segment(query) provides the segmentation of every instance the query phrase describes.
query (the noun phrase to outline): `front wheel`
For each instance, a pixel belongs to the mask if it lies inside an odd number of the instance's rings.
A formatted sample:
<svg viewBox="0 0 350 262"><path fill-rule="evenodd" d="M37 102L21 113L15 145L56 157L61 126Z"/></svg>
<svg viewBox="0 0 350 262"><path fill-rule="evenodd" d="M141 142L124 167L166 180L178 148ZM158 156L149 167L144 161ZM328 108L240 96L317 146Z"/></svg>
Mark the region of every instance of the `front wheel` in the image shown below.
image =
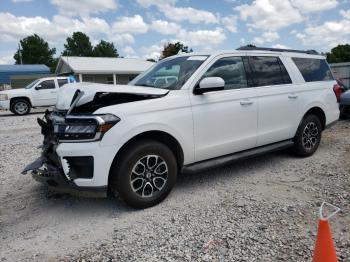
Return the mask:
<svg viewBox="0 0 350 262"><path fill-rule="evenodd" d="M294 139L294 146L293 151L298 155L302 157L307 157L312 155L317 149L320 143L321 139L322 127L321 123L319 119L316 115L306 115L302 121L297 131L296 135Z"/></svg>
<svg viewBox="0 0 350 262"><path fill-rule="evenodd" d="M177 175L177 161L172 151L165 145L159 142L151 140L141 140L131 144L121 153L122 155L116 162L111 173L112 177L111 181L110 188L115 195L119 194L124 201L129 205L136 208L145 208L153 206L159 203L168 195L175 184Z"/></svg>
<svg viewBox="0 0 350 262"><path fill-rule="evenodd" d="M30 111L30 104L27 100L23 99L16 99L16 100L12 102L11 109L10 108L11 112L12 112L17 115L25 115L29 113Z"/></svg>

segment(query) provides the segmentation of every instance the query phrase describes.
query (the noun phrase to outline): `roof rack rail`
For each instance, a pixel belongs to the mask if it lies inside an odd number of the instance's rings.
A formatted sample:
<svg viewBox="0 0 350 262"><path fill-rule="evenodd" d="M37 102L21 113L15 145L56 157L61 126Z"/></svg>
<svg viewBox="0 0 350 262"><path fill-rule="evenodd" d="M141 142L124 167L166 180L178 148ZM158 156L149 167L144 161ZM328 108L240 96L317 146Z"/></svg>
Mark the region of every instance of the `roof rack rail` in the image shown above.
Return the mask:
<svg viewBox="0 0 350 262"><path fill-rule="evenodd" d="M250 45L246 45L248 46L243 46L236 49L239 50L259 50L266 51L283 52L291 52L300 53L309 54L318 55L319 53L315 50L298 50L288 49L272 48L258 47Z"/></svg>

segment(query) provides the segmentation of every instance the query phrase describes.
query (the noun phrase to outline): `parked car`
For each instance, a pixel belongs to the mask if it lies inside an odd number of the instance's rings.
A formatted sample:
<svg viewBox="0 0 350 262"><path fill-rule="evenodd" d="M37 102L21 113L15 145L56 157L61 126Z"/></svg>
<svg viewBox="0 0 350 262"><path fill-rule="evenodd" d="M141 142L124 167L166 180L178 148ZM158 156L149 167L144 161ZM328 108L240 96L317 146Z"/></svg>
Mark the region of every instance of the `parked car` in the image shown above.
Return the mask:
<svg viewBox="0 0 350 262"><path fill-rule="evenodd" d="M337 87L335 87L335 91L337 94L338 101L340 104L340 117L343 118L349 118L350 116L350 92L349 90L350 88L346 85L339 79L337 79L337 83L338 83Z"/></svg>
<svg viewBox="0 0 350 262"><path fill-rule="evenodd" d="M30 171L36 179L59 189L70 187L78 190L105 194L111 192L122 197L129 205L138 208L146 208L161 202L173 188L178 173L184 171L191 172L280 149L291 148L298 156L309 157L316 151L320 143L322 131L339 118L339 107L333 88L336 82L324 57L310 52L248 48L247 49L224 52L183 54L164 59L126 85L111 89L109 85L89 83L76 83L61 89L55 111L45 113L45 120L38 119L45 137L41 157L26 167L23 173ZM165 68L173 68L172 73L177 70L177 81L154 86L154 77Z"/></svg>
<svg viewBox="0 0 350 262"><path fill-rule="evenodd" d="M17 115L24 115L29 113L32 108L47 106L53 106L56 104L58 91L60 87L67 83L71 81L70 77L46 77L35 80L29 84L24 88L0 91L0 109L9 110L13 113Z"/></svg>

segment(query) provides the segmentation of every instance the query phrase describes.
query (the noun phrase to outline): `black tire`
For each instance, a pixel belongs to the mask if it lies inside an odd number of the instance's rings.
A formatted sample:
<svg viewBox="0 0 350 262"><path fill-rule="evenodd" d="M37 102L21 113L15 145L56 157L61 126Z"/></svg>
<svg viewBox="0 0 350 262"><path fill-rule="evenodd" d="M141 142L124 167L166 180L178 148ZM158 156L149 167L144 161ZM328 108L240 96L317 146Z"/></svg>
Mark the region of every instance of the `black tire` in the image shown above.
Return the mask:
<svg viewBox="0 0 350 262"><path fill-rule="evenodd" d="M129 145L126 149L121 152L121 157L114 162L111 172L110 188L114 195L119 195L129 205L135 208L145 208L153 206L159 203L166 198L175 184L178 170L176 158L171 150L165 145L159 142L151 140L139 140ZM160 175L164 170L169 171Z"/></svg>
<svg viewBox="0 0 350 262"><path fill-rule="evenodd" d="M320 119L316 115L310 114L305 116L298 128L297 132L294 139L294 143L293 152L299 156L303 157L307 157L312 155L317 149L321 141L322 127Z"/></svg>
<svg viewBox="0 0 350 262"><path fill-rule="evenodd" d="M11 104L11 106L10 111L17 115L25 115L29 113L31 109L31 106L27 99L15 99Z"/></svg>

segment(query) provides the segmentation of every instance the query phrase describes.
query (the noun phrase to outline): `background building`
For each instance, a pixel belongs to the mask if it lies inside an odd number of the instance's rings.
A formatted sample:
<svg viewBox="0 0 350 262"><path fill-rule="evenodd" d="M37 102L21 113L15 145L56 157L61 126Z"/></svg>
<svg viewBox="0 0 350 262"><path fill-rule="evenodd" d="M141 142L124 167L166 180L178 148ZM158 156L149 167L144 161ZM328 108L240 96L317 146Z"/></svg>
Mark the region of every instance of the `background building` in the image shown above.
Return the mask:
<svg viewBox="0 0 350 262"><path fill-rule="evenodd" d="M11 86L11 88L22 88L34 80L41 77L46 77L50 75L50 69L45 65L0 65L0 88L7 86Z"/></svg>
<svg viewBox="0 0 350 262"><path fill-rule="evenodd" d="M336 79L338 79L342 81L346 86L350 87L350 62L345 62L341 63L334 63L330 64L331 69Z"/></svg>
<svg viewBox="0 0 350 262"><path fill-rule="evenodd" d="M151 67L155 63L139 59L123 58L92 57L80 57L62 56L59 61L56 70L57 75L71 74L75 75L77 80L81 82L89 82L113 84L126 84L139 74Z"/></svg>

